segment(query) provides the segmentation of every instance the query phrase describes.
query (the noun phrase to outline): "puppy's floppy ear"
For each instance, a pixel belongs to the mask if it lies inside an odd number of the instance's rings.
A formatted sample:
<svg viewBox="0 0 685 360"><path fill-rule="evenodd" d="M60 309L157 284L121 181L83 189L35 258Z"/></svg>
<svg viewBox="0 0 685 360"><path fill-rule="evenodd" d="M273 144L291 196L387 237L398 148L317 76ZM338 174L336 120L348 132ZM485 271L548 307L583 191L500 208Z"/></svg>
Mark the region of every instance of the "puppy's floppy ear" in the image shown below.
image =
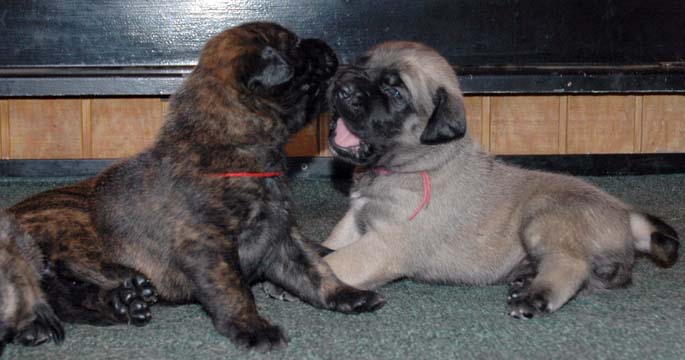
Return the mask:
<svg viewBox="0 0 685 360"><path fill-rule="evenodd" d="M449 94L444 88L440 87L436 92L433 98L435 107L426 127L421 135L420 139L421 143L429 145L440 144L462 138L466 132L466 117L463 99Z"/></svg>
<svg viewBox="0 0 685 360"><path fill-rule="evenodd" d="M246 82L246 87L252 91L271 88L288 82L293 76L294 71L277 50L269 46L265 46L261 53L257 62L248 76Z"/></svg>

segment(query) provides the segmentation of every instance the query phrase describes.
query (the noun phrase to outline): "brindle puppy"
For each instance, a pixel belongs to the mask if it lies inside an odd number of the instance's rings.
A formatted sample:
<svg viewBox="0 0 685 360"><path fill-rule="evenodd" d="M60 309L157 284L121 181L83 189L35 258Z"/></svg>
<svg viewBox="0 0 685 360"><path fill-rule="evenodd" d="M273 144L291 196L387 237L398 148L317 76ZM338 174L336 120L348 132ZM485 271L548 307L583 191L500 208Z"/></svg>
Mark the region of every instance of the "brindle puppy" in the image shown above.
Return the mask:
<svg viewBox="0 0 685 360"><path fill-rule="evenodd" d="M98 324L129 322L140 325L150 320L149 306L158 298L171 303L199 302L211 317L215 328L238 345L263 349L285 346L287 339L280 329L259 315L249 285L256 281L269 280L316 307L351 313L377 310L385 301L374 292L358 290L340 282L318 254L319 246L302 236L293 218L289 187L283 177L223 177L217 174L232 172L285 172L286 160L284 146L290 137L318 114L326 83L337 67L336 55L325 43L314 39L300 39L283 27L269 23L248 23L223 32L208 41L197 65L170 102L169 116L152 147L103 171L98 176L75 185L42 193L18 204L10 209L25 230L35 237L55 275L44 287L51 305L62 320Z"/></svg>

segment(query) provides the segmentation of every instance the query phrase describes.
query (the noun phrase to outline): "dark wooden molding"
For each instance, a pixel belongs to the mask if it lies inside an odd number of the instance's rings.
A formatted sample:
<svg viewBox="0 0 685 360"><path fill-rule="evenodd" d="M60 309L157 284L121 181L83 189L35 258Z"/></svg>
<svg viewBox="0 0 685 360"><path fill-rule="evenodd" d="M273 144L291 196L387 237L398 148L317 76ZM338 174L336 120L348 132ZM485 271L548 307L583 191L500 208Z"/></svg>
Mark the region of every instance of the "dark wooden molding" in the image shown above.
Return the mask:
<svg viewBox="0 0 685 360"><path fill-rule="evenodd" d="M286 0L281 1L253 0L217 2L204 2L177 0L123 0L111 2L92 0L6 0L0 7L0 97L77 96L162 96L171 94L194 64L202 46L209 37L228 27L247 21L263 20L279 22L303 36L322 38L336 49L345 63L376 43L396 39L422 41L436 48L456 67L466 93L480 94L599 93L685 93L685 44L682 31L685 27L685 2L678 0L613 0L525 1L497 0L386 0L372 1Z"/></svg>
<svg viewBox="0 0 685 360"><path fill-rule="evenodd" d="M637 71L623 72L591 73L583 71L570 72L568 68L563 72L557 71L551 72L499 71L488 73L483 71L471 73L465 70L457 68L463 93L470 95L479 95L557 94L561 95L584 94L632 94L685 93L685 72L673 71L660 73ZM91 67L83 74L75 74L79 69L53 69L51 73L45 74L46 69L41 69L41 73L31 74L25 69L20 77L14 71L0 70L0 97L14 98L23 97L113 96L170 96L178 88L191 68L181 67L172 68L150 68L133 72L123 72L119 69L99 69L95 72Z"/></svg>
<svg viewBox="0 0 685 360"><path fill-rule="evenodd" d="M611 176L685 173L685 153L670 153L666 154L610 154L570 155L520 155L498 156L501 161L525 168L563 173L579 176ZM50 177L93 176L117 160L111 159L93 159L73 160L0 160L0 177ZM330 157L294 157L289 159L289 175L301 178L350 178L355 167Z"/></svg>

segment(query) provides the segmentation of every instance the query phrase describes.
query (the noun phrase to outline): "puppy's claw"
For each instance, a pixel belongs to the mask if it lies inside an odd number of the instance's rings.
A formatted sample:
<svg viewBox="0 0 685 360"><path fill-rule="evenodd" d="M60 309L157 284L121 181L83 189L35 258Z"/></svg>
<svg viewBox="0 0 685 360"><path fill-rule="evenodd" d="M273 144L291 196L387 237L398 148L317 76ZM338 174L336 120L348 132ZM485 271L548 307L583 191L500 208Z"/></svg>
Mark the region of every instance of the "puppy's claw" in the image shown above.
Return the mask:
<svg viewBox="0 0 685 360"><path fill-rule="evenodd" d="M26 346L38 346L52 339L56 344L60 344L63 342L65 335L64 329L61 323L50 307L46 304L40 304L35 307L36 319L30 324L19 332L14 339L14 342Z"/></svg>
<svg viewBox="0 0 685 360"><path fill-rule="evenodd" d="M269 297L277 300L291 302L296 301L299 299L288 292L284 289L280 287L269 282L264 282L261 286L262 291Z"/></svg>

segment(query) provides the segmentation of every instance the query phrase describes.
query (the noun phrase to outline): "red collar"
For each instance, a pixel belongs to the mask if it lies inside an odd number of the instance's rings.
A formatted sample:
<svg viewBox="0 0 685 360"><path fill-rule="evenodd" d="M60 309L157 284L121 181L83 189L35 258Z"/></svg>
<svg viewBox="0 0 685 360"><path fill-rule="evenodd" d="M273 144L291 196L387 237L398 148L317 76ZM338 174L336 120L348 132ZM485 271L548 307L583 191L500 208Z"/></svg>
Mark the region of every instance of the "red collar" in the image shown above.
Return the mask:
<svg viewBox="0 0 685 360"><path fill-rule="evenodd" d="M430 201L431 197L432 190L430 176L426 170L419 172L422 178L423 184L423 191L424 193L422 201L409 217L408 220L411 221L416 217L421 210L427 207ZM381 168L375 168L374 170L377 174L382 175L389 175L394 173L389 170Z"/></svg>
<svg viewBox="0 0 685 360"><path fill-rule="evenodd" d="M285 174L281 171L277 171L273 172L237 172L215 173L210 173L205 176L212 177L222 178L245 177L265 178L270 177L279 177Z"/></svg>

